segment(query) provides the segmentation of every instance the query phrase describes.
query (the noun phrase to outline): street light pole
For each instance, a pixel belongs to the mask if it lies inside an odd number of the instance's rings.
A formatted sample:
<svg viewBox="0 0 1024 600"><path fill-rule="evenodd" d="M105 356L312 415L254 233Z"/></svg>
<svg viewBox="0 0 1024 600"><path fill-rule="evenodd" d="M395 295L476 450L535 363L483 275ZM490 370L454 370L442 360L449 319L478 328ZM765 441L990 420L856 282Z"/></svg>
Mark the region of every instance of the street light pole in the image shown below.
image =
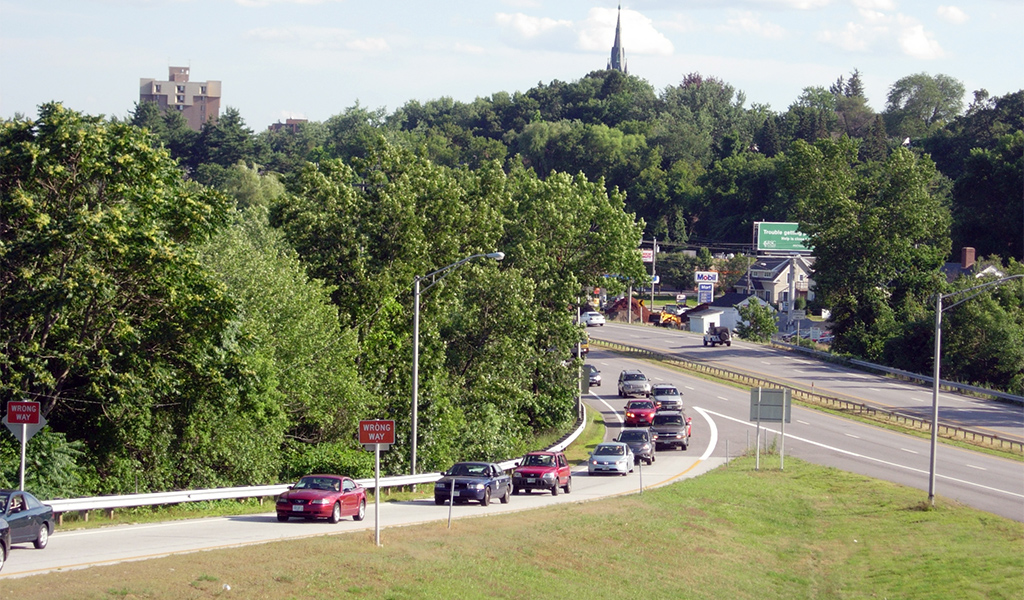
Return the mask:
<svg viewBox="0 0 1024 600"><path fill-rule="evenodd" d="M934 349L931 438L930 445L930 465L928 499L929 505L934 506L935 490L937 437L939 413L938 396L941 382L940 377L941 337L942 312L955 307L981 294L981 290L990 287L997 286L1012 280L1024 277L1024 275L1015 275L994 280L981 285L945 294L936 294L935 344ZM967 293L972 291L978 292L943 308L943 299Z"/></svg>
<svg viewBox="0 0 1024 600"><path fill-rule="evenodd" d="M504 252L493 252L485 254L475 254L450 264L425 275L414 277L413 350L412 383L411 434L411 474L415 476L417 464L418 414L419 351L420 296L422 292L427 291L447 275L451 270L477 258L488 258L499 261L505 257ZM421 289L421 280L431 278L431 282Z"/></svg>

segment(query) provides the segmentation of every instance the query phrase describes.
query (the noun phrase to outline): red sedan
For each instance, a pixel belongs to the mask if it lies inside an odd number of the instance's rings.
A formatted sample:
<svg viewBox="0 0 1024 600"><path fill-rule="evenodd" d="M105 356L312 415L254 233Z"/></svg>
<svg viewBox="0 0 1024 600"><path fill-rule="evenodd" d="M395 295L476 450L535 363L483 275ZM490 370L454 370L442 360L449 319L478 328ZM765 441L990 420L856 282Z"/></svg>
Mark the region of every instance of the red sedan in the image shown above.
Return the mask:
<svg viewBox="0 0 1024 600"><path fill-rule="evenodd" d="M276 507L278 521L285 522L291 517L301 517L309 520L321 518L326 518L332 523L336 523L344 516L352 516L354 520L361 521L365 517L366 503L366 489L347 476L315 474L303 477L293 486L277 498Z"/></svg>
<svg viewBox="0 0 1024 600"><path fill-rule="evenodd" d="M649 426L652 424L656 410L654 402L650 400L632 400L626 403L625 412L625 425L628 427L640 427Z"/></svg>

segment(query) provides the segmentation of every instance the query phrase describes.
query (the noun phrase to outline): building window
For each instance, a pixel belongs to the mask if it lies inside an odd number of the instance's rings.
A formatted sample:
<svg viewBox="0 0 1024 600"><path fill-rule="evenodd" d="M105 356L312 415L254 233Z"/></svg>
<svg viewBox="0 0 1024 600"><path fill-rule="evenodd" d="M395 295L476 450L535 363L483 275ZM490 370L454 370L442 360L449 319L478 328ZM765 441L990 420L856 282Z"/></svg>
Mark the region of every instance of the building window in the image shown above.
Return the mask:
<svg viewBox="0 0 1024 600"><path fill-rule="evenodd" d="M185 101L185 96L183 95L180 95L176 96L176 102L180 103L184 103Z"/></svg>
<svg viewBox="0 0 1024 600"><path fill-rule="evenodd" d="M161 85L159 84L155 84L155 89L156 93L160 93L161 91Z"/></svg>
<svg viewBox="0 0 1024 600"><path fill-rule="evenodd" d="M201 93L202 95L206 95L207 93L207 86L201 86Z"/></svg>
<svg viewBox="0 0 1024 600"><path fill-rule="evenodd" d="M184 109L184 105L180 104L176 105L176 107L179 111L183 111Z"/></svg>
<svg viewBox="0 0 1024 600"><path fill-rule="evenodd" d="M178 85L177 88L177 92L180 93L184 93L185 91L185 86L181 85Z"/></svg>

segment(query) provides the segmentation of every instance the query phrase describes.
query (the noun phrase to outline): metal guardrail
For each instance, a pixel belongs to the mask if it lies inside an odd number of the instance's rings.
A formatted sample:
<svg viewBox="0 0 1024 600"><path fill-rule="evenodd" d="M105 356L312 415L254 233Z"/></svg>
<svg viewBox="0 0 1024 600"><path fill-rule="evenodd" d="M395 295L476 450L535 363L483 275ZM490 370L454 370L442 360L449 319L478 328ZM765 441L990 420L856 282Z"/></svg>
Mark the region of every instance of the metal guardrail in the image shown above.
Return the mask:
<svg viewBox="0 0 1024 600"><path fill-rule="evenodd" d="M51 506L55 513L76 512L95 510L113 511L114 509L202 501L276 496L287 490L291 484L276 484L261 486L233 487L178 491L48 500L45 503ZM403 475L384 477L380 478L380 488L397 487L433 483L442 477L440 472L412 475ZM584 417L577 422L575 429L550 448L551 451L562 451L578 438L587 423L584 405ZM375 478L355 479L358 484L368 489L375 489ZM498 463L502 469L509 470L515 468L518 459L511 459Z"/></svg>
<svg viewBox="0 0 1024 600"><path fill-rule="evenodd" d="M674 356L646 349L610 341L592 339L591 343L603 346L626 353L653 359L680 367L684 369L722 379L756 387L782 387L790 389L793 399L847 413L862 415L925 431L931 431L931 421L898 412L875 408L864 404L822 394L749 374L691 361ZM938 435L947 439L954 439L1020 454L1024 454L1024 441L1003 438L998 436L969 429L938 423Z"/></svg>
<svg viewBox="0 0 1024 600"><path fill-rule="evenodd" d="M885 373L911 381L933 385L934 377L889 367L853 358L841 358L836 355L807 347L788 343L773 339L770 344L791 350L796 350L822 358L835 360L839 359L843 362L864 368ZM981 387L944 380L940 380L940 387L944 389L970 393L977 395L986 396L1024 405L1024 396L1017 395Z"/></svg>

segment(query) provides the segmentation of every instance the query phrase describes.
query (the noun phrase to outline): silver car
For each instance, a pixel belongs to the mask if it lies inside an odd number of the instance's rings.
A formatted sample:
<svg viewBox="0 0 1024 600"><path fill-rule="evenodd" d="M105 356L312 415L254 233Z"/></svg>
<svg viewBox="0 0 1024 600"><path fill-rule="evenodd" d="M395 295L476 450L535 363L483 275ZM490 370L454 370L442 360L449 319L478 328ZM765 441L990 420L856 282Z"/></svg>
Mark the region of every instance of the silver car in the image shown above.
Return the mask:
<svg viewBox="0 0 1024 600"><path fill-rule="evenodd" d="M674 384L654 384L651 389L651 398L659 410L683 410L683 405L682 394Z"/></svg>
<svg viewBox="0 0 1024 600"><path fill-rule="evenodd" d="M597 445L588 460L588 474L607 473L620 474L624 476L633 471L633 467L635 462L633 453L629 445L619 442L605 442Z"/></svg>

